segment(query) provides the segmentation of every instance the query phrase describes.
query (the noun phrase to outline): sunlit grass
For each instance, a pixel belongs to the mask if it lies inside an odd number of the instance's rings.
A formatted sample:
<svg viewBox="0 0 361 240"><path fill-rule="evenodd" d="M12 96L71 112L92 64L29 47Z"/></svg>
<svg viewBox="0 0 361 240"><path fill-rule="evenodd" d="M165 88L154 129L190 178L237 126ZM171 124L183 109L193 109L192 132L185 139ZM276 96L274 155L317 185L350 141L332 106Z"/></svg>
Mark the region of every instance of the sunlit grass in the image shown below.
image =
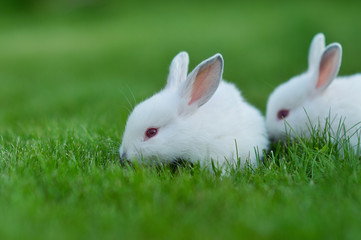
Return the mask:
<svg viewBox="0 0 361 240"><path fill-rule="evenodd" d="M73 130L63 130L61 125L49 124L50 129L27 130L20 134L4 133L0 140L1 188L0 202L2 213L0 229L4 236L13 236L36 238L111 238L121 235L127 238L166 238L171 235L175 240L190 237L197 239L237 238L242 237L272 237L276 239L285 236L300 238L342 238L351 233L358 237L360 233L359 223L361 210L359 204L361 197L360 185L361 165L358 157L351 153L346 159L334 153L334 144L316 138L304 139L275 144L265 160L265 164L256 169L246 168L231 171L224 175L215 174L206 169L202 169L196 164L192 167L179 167L176 172L168 166L161 168L150 168L137 165L130 167L121 165L119 161L117 135L105 127L74 126ZM24 227L17 231L12 227L20 224Z"/></svg>

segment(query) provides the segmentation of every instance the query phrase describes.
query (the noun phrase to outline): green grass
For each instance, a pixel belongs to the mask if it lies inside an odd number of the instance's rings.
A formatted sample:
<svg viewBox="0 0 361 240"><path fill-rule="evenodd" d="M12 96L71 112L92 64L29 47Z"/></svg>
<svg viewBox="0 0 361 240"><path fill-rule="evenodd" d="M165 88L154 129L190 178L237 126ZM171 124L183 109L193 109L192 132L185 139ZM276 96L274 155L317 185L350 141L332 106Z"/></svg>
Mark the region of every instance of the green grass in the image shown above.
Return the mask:
<svg viewBox="0 0 361 240"><path fill-rule="evenodd" d="M105 4L99 10L93 6L88 8L59 5L32 8L31 12L10 12L0 15L0 239L7 239L270 239L359 239L361 235L361 160L350 152L341 158L334 146L318 136L281 145L274 145L263 166L257 169L245 169L233 171L228 175L220 177L198 167L180 169L174 174L169 167L160 170L138 167L132 168L121 166L118 160L118 150L128 113L134 104L152 95L164 85L170 61L175 54L182 50L189 51L191 69L201 61L217 52L221 52L225 60L224 77L238 86L249 101L264 112L268 96L275 86L306 69L308 46L315 32L324 32L328 42L338 41L345 47L341 74L351 74L361 70L361 25L359 11L361 4L357 2L318 1L288 2L251 1L226 3L210 2L199 3L189 2L174 4L169 3Z"/></svg>

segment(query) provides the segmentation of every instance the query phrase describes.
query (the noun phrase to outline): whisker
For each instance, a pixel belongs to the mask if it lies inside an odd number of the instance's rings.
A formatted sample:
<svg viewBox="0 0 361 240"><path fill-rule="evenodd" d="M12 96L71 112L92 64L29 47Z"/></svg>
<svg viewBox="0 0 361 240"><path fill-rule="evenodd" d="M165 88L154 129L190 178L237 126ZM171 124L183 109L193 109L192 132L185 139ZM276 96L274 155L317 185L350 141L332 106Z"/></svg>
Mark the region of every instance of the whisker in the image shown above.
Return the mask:
<svg viewBox="0 0 361 240"><path fill-rule="evenodd" d="M133 104L132 103L128 96L122 91L121 92L121 93L124 98L127 102L128 103L128 107L123 106L121 106L129 112L127 113L131 113L132 111L132 110L136 104L137 103ZM133 98L134 101L135 99L134 95L128 86L127 87L129 92Z"/></svg>
<svg viewBox="0 0 361 240"><path fill-rule="evenodd" d="M139 101L137 101L135 96L133 92L132 91L128 85L127 87L128 89L131 94L132 98L133 96L134 106L132 106L133 109L136 104L137 106L137 103Z"/></svg>

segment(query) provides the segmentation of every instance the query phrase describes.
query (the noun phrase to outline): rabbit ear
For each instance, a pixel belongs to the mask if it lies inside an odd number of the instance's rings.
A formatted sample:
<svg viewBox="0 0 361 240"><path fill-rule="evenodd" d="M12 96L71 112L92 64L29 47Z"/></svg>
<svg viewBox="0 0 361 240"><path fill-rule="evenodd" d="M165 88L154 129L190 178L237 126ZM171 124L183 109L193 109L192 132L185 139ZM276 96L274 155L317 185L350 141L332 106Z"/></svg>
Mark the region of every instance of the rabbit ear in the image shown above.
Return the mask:
<svg viewBox="0 0 361 240"><path fill-rule="evenodd" d="M217 54L212 57L204 61L197 66L189 75L184 83L181 87L180 91L180 95L182 100L183 107L194 109L199 107L206 103L213 95L218 87L222 77L223 69L223 59L221 54Z"/></svg>
<svg viewBox="0 0 361 240"><path fill-rule="evenodd" d="M188 70L189 58L187 52L181 52L175 56L171 63L169 70L169 74L167 80L166 88L170 88L177 87L183 82L186 80Z"/></svg>
<svg viewBox="0 0 361 240"><path fill-rule="evenodd" d="M315 35L312 41L310 46L308 59L309 69L314 69L318 67L318 65L320 58L322 54L325 49L325 37L323 33L319 33Z"/></svg>
<svg viewBox="0 0 361 240"><path fill-rule="evenodd" d="M321 90L325 89L332 81L336 78L340 68L341 63L342 49L341 45L338 43L334 43L329 45L323 53L319 64L318 75L316 86L316 89Z"/></svg>

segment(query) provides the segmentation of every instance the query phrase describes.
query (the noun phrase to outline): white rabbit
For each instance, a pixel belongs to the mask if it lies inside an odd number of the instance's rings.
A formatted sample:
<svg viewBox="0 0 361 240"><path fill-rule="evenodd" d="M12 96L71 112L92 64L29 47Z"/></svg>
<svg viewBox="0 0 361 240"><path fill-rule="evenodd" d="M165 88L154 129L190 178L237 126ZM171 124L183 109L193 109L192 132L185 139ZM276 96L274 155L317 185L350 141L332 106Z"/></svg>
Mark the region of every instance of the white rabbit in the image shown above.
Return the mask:
<svg viewBox="0 0 361 240"><path fill-rule="evenodd" d="M240 93L233 84L227 83L222 80L223 64L223 59L221 55L217 54L201 63L187 76L189 58L187 52L180 52L173 60L170 66L170 71L165 88L150 98L138 104L128 118L120 150L121 158L130 161L155 160L163 162L172 162L179 159L189 161L193 163L199 161L203 167L212 160L219 166L223 167L226 162L233 164L237 161L237 157L241 158L242 165L247 161L253 166L257 165L256 150L262 157L262 150L268 148L268 138L264 118L257 109L245 102Z"/></svg>
<svg viewBox="0 0 361 240"><path fill-rule="evenodd" d="M341 64L342 49L340 43L335 43L325 46L325 38L323 34L319 33L313 38L309 52L309 66L306 72L289 80L276 88L269 98L267 106L266 121L267 128L271 138L278 140L282 140L286 133L294 137L296 135L309 137L311 133L311 128L318 128L323 130L327 125L332 134L331 139L349 139L352 147L356 149L359 145L360 126L361 116L361 74L336 78Z"/></svg>

